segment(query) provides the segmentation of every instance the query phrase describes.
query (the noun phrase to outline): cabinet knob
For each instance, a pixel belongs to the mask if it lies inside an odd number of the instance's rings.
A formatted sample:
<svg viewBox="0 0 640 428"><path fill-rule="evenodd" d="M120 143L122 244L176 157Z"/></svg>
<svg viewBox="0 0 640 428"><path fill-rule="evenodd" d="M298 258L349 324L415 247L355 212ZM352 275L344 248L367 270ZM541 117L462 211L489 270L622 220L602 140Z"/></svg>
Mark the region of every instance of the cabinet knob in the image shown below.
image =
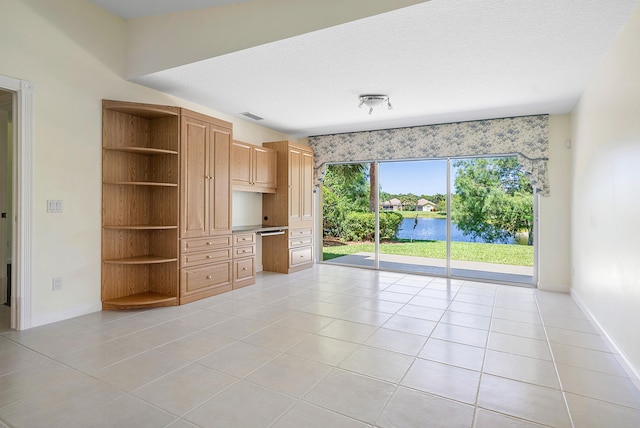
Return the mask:
<svg viewBox="0 0 640 428"><path fill-rule="evenodd" d="M207 279L212 279L212 276L207 276Z"/></svg>
<svg viewBox="0 0 640 428"><path fill-rule="evenodd" d="M241 270L245 271L248 269L245 267Z"/></svg>
<svg viewBox="0 0 640 428"><path fill-rule="evenodd" d="M208 254L207 259L211 259L212 257L213 256L209 255Z"/></svg>
<svg viewBox="0 0 640 428"><path fill-rule="evenodd" d="M207 242L206 245L210 246L211 244L212 246L212 242Z"/></svg>

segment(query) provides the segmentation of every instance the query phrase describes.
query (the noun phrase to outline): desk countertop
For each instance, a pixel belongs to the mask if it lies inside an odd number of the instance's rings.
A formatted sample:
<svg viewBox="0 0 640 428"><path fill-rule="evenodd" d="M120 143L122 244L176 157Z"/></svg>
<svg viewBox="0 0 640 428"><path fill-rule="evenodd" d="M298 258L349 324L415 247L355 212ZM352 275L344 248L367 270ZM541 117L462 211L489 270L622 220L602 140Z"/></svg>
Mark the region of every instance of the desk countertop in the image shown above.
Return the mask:
<svg viewBox="0 0 640 428"><path fill-rule="evenodd" d="M246 225L244 226L235 226L231 229L233 233L252 232L267 232L284 230L288 230L288 226L273 226L251 225Z"/></svg>

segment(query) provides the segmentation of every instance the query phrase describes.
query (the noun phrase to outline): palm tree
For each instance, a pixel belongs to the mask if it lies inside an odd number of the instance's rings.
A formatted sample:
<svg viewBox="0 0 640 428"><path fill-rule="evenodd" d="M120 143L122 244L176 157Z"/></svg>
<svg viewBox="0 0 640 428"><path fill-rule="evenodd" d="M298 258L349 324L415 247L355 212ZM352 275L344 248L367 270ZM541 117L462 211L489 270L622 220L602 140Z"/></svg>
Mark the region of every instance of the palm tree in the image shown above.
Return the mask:
<svg viewBox="0 0 640 428"><path fill-rule="evenodd" d="M370 212L375 212L376 208L376 193L377 187L376 189L377 180L378 166L375 162L371 162L369 166L369 182L370 186L369 199L369 206Z"/></svg>

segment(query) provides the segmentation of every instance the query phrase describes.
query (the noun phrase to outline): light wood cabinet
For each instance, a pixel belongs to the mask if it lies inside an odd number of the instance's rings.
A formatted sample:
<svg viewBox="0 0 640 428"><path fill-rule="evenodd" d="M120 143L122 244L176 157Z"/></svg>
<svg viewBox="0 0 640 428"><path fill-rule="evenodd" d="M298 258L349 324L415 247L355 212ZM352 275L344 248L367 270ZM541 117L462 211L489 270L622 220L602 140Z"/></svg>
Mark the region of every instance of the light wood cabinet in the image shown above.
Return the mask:
<svg viewBox="0 0 640 428"><path fill-rule="evenodd" d="M231 235L202 238L185 239L181 240L180 300L181 304L187 303L228 291L232 290L232 256Z"/></svg>
<svg viewBox="0 0 640 428"><path fill-rule="evenodd" d="M102 256L101 289L103 309L143 308L178 304L178 197L179 175L179 109L171 107L103 100L102 235Z"/></svg>
<svg viewBox="0 0 640 428"><path fill-rule="evenodd" d="M289 226L289 235L267 237L263 238L263 270L284 273L290 273L311 267L313 262L313 153L310 147L302 146L285 141L264 143L264 147L276 150L278 166L277 170L278 188L275 194L263 194L263 226Z"/></svg>
<svg viewBox="0 0 640 428"><path fill-rule="evenodd" d="M277 154L275 150L235 140L232 142L231 155L231 179L233 190L266 193L275 193L277 186Z"/></svg>
<svg viewBox="0 0 640 428"><path fill-rule="evenodd" d="M238 233L233 235L233 289L244 287L255 283L256 240L256 236L254 232Z"/></svg>
<svg viewBox="0 0 640 428"><path fill-rule="evenodd" d="M185 303L231 290L233 277L231 230L231 184L230 180L231 124L220 120L187 110L181 109L181 169L182 173L180 210L181 241L180 304Z"/></svg>
<svg viewBox="0 0 640 428"><path fill-rule="evenodd" d="M182 109L181 150L182 183L181 188L181 238L189 238L231 233L231 215L230 158L231 124L193 112Z"/></svg>
<svg viewBox="0 0 640 428"><path fill-rule="evenodd" d="M185 303L232 289L233 273L230 161L232 124L187 110L174 107L103 100L102 295L103 309L125 309L175 305Z"/></svg>

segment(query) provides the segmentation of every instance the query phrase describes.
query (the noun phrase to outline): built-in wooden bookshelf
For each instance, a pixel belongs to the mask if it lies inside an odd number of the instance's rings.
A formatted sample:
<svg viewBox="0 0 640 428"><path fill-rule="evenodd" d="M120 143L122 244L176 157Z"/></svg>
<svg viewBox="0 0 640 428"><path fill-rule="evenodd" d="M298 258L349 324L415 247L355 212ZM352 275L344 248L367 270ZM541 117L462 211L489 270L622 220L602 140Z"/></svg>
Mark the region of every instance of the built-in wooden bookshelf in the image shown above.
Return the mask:
<svg viewBox="0 0 640 428"><path fill-rule="evenodd" d="M121 309L176 305L179 303L178 258L179 184L180 112L178 108L172 107L104 100L103 105L102 276L102 295L103 309Z"/></svg>

